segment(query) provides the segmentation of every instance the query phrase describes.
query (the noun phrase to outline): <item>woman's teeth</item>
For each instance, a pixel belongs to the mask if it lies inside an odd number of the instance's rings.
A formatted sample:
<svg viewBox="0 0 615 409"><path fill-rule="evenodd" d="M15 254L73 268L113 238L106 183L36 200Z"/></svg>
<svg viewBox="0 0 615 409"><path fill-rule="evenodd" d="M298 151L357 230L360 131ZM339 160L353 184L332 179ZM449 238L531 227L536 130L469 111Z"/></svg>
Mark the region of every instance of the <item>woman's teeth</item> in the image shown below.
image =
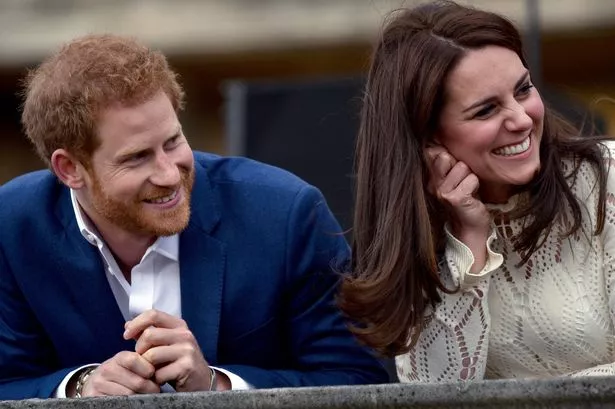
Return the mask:
<svg viewBox="0 0 615 409"><path fill-rule="evenodd" d="M176 197L177 193L177 191L176 191L171 194L171 195L155 199L149 200L150 203L158 204L162 204L168 202L172 200Z"/></svg>
<svg viewBox="0 0 615 409"><path fill-rule="evenodd" d="M530 137L528 137L521 143L516 145L512 145L497 149L493 151L494 154L504 156L511 156L519 154L524 152L528 150L530 146Z"/></svg>

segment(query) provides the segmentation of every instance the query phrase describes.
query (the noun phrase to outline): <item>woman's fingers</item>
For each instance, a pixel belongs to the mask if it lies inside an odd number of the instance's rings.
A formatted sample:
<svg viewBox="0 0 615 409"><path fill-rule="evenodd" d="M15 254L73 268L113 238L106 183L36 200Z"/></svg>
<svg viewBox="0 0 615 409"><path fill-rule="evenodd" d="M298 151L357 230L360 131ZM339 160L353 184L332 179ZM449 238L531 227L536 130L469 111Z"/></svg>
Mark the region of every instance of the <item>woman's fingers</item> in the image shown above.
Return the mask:
<svg viewBox="0 0 615 409"><path fill-rule="evenodd" d="M463 162L457 161L449 170L446 174L437 188L438 193L438 197L444 198L452 192L454 192L466 177L471 174L471 171L467 165Z"/></svg>
<svg viewBox="0 0 615 409"><path fill-rule="evenodd" d="M430 175L428 189L431 194L439 195L438 191L448 174L458 161L442 147L427 148L427 154L429 170Z"/></svg>

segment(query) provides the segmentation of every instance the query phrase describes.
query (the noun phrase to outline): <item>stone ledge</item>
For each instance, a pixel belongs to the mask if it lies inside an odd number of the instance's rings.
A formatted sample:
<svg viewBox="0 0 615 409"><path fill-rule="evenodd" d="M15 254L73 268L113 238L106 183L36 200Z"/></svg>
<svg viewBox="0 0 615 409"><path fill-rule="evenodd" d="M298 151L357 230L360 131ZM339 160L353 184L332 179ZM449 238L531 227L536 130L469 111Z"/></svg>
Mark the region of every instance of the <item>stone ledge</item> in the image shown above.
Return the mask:
<svg viewBox="0 0 615 409"><path fill-rule="evenodd" d="M95 409L130 408L151 408L180 409L197 407L202 408L245 409L314 408L356 409L389 408L499 408L615 408L615 377L593 377L588 378L564 378L545 380L510 380L474 382L438 385L398 384L343 387L308 388L291 388L230 392L174 394L108 398L29 400L0 402L0 409L25 409L86 408Z"/></svg>

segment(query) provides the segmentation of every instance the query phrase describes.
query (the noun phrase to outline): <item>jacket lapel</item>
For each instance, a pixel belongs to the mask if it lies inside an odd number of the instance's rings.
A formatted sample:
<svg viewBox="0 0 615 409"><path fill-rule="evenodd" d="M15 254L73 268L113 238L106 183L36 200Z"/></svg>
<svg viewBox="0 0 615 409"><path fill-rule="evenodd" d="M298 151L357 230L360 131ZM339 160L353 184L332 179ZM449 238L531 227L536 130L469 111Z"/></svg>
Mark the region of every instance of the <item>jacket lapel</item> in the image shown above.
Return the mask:
<svg viewBox="0 0 615 409"><path fill-rule="evenodd" d="M97 350L96 355L107 357L111 356L121 350L134 350L134 341L124 341L122 336L123 332L124 319L109 285L100 254L97 248L86 241L79 231L72 206L69 190L64 188L59 197L56 209L57 214L65 228L64 233L58 240L56 251L56 256L64 259L59 264L64 267L58 272L58 279L63 280L65 288L71 301L73 310L82 318L81 322L74 324L80 326L82 331L89 329L91 348Z"/></svg>
<svg viewBox="0 0 615 409"><path fill-rule="evenodd" d="M220 322L224 276L226 263L226 249L224 244L210 235L219 222L220 216L217 194L210 181L205 168L195 159L195 181L191 201L191 217L189 225L180 236L180 274L182 305L182 316L195 336L207 361L214 365L217 361L217 345Z"/></svg>
<svg viewBox="0 0 615 409"><path fill-rule="evenodd" d="M182 234L180 241L180 271L182 306L182 316L195 336L207 361L211 364L217 363L217 344L220 321L225 261L225 249L222 243L194 229L188 228L186 232Z"/></svg>

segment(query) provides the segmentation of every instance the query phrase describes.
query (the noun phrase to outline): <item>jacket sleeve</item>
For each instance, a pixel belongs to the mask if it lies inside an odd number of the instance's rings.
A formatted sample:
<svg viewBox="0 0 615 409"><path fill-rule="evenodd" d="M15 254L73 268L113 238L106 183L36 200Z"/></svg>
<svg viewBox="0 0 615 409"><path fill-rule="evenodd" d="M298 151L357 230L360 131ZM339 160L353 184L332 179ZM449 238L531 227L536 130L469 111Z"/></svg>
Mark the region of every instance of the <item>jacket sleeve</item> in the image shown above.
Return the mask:
<svg viewBox="0 0 615 409"><path fill-rule="evenodd" d="M273 370L241 365L219 365L237 375L256 388L301 386L371 384L387 382L388 376L383 366L369 349L359 345L355 338L347 328L347 323L334 302L342 271L349 258L349 249L340 227L327 206L324 198L316 188L307 185L299 191L289 214L286 232L286 284L285 295L287 312L285 325L294 362L287 368Z"/></svg>
<svg viewBox="0 0 615 409"><path fill-rule="evenodd" d="M68 368L57 370L56 356L53 348L45 335L45 331L30 308L9 268L3 249L0 246L0 400L35 398L46 398L51 397L63 378L75 368Z"/></svg>

